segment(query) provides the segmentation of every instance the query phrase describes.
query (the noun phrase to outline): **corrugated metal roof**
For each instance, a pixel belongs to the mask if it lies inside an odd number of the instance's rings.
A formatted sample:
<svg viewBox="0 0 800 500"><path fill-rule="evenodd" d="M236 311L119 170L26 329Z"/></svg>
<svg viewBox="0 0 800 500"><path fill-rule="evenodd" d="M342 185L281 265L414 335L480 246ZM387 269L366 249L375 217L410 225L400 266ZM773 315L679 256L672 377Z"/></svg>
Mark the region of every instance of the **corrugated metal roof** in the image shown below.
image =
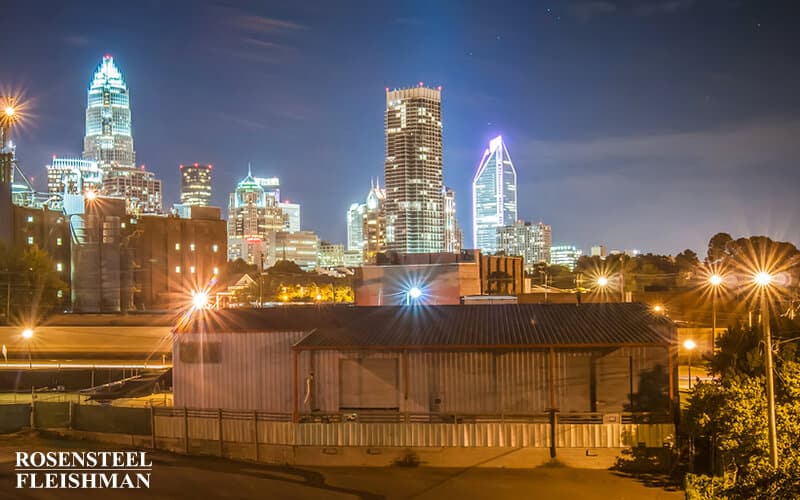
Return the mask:
<svg viewBox="0 0 800 500"><path fill-rule="evenodd" d="M179 331L187 332L198 331L201 326L208 332L303 331L311 332L296 347L303 349L352 347L401 347L450 346L477 347L515 346L648 345L662 345L674 343L676 328L670 319L651 312L650 307L644 304L606 303L600 304L517 304L417 306L346 307L287 307L264 310L244 310L210 311Z"/></svg>

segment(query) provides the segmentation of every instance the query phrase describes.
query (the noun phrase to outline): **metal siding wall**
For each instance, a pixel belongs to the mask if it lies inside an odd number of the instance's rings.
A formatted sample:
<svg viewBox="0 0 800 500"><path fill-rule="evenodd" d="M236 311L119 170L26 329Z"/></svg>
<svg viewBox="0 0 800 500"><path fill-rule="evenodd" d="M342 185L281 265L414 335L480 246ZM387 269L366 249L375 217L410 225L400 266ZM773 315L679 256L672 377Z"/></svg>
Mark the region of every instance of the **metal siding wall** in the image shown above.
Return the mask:
<svg viewBox="0 0 800 500"><path fill-rule="evenodd" d="M587 352L563 352L555 351L555 375L556 407L562 412L590 412L590 364L591 354Z"/></svg>
<svg viewBox="0 0 800 500"><path fill-rule="evenodd" d="M291 346L305 335L301 332L280 332L276 333L211 334L186 334L174 336L173 387L176 407L203 408L221 408L229 410L256 410L288 413L292 412L292 396L293 356ZM221 342L221 363L185 363L180 361L180 345L184 342L199 342L201 338L206 342ZM299 379L303 380L303 373L298 373Z"/></svg>

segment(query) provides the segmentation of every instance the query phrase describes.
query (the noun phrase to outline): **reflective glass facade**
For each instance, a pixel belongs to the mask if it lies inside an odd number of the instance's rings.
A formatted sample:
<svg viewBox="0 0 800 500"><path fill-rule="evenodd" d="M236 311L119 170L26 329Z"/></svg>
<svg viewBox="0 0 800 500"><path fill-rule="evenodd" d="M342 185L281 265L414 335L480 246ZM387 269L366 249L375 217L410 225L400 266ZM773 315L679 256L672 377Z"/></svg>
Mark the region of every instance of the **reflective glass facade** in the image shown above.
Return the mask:
<svg viewBox="0 0 800 500"><path fill-rule="evenodd" d="M494 253L498 251L497 240L497 228L515 223L517 219L517 179L516 172L507 149L500 135L490 141L489 147L485 150L472 184L473 206L473 246L485 253Z"/></svg>
<svg viewBox="0 0 800 500"><path fill-rule="evenodd" d="M114 168L135 168L135 154L133 146L129 92L123 75L110 55L105 55L96 69L89 87L85 121L84 158L96 161L104 172Z"/></svg>

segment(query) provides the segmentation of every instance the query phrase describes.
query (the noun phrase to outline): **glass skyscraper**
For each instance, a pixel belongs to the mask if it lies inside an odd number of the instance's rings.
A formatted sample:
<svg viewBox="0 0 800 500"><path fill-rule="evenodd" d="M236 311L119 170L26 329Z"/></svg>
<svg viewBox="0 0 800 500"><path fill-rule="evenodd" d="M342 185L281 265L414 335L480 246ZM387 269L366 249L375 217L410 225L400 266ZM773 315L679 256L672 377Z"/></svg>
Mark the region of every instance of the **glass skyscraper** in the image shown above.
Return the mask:
<svg viewBox="0 0 800 500"><path fill-rule="evenodd" d="M403 253L418 253L441 252L444 248L443 178L442 145L441 88L434 89L425 87L420 83L419 87L386 91L385 133L386 141L386 151L384 171L386 194L386 238L387 250Z"/></svg>
<svg viewBox="0 0 800 500"><path fill-rule="evenodd" d="M489 148L485 150L472 184L473 206L473 246L485 253L494 253L498 251L497 228L513 224L517 221L517 179L516 172L507 149L500 135L490 141Z"/></svg>
<svg viewBox="0 0 800 500"><path fill-rule="evenodd" d="M208 206L212 195L211 181L212 175L212 164L204 165L195 163L187 165L180 165L181 179L181 204L192 206Z"/></svg>
<svg viewBox="0 0 800 500"><path fill-rule="evenodd" d="M105 55L96 69L88 90L88 100L85 119L84 158L96 161L104 173L114 168L135 168L135 154L133 146L129 92L123 75L110 55Z"/></svg>

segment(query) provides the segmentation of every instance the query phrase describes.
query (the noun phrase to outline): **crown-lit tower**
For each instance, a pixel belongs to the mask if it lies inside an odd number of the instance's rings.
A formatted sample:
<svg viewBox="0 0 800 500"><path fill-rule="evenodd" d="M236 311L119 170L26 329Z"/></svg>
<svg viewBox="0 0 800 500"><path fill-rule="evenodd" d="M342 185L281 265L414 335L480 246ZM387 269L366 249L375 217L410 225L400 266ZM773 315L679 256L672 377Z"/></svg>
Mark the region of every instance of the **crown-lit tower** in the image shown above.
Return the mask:
<svg viewBox="0 0 800 500"><path fill-rule="evenodd" d="M514 224L517 219L517 184L516 171L501 135L490 141L489 147L485 150L472 184L473 206L473 246L487 253L494 253L498 250L497 235L497 228Z"/></svg>
<svg viewBox="0 0 800 500"><path fill-rule="evenodd" d="M97 67L89 86L85 121L84 158L96 161L104 172L117 168L135 168L135 155L133 146L129 92L123 75L110 55L105 55Z"/></svg>

